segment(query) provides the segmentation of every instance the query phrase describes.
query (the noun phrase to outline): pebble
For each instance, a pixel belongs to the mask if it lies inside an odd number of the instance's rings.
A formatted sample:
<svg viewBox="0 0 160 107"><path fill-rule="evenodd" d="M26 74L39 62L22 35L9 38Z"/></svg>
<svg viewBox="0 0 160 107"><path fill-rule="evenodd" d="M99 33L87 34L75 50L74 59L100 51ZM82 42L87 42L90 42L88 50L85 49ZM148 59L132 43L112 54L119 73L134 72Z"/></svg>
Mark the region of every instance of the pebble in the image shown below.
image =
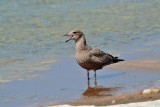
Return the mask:
<svg viewBox="0 0 160 107"><path fill-rule="evenodd" d="M148 94L155 93L159 93L160 91L160 89L154 88L150 89L147 89L143 90L143 94Z"/></svg>
<svg viewBox="0 0 160 107"><path fill-rule="evenodd" d="M116 101L114 100L112 100L112 104L116 103Z"/></svg>

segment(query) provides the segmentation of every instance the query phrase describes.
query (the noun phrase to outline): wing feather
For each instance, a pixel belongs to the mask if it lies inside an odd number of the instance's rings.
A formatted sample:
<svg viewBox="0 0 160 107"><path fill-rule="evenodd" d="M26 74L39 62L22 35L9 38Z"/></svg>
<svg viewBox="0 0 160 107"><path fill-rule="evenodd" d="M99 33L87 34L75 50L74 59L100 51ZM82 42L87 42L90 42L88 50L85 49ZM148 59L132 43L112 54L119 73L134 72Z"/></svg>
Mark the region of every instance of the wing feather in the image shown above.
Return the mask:
<svg viewBox="0 0 160 107"><path fill-rule="evenodd" d="M90 51L91 56L91 60L98 64L105 65L109 64L113 62L114 58L113 56L100 50L100 49L95 48Z"/></svg>

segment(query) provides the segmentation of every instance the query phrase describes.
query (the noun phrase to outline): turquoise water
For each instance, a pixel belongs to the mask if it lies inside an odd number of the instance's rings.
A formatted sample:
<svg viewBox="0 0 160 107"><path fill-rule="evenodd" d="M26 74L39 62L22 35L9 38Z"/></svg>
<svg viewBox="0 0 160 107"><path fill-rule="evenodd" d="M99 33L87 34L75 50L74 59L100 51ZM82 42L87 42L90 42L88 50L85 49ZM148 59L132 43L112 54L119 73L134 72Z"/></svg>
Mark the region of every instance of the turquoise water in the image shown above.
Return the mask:
<svg viewBox="0 0 160 107"><path fill-rule="evenodd" d="M0 71L0 82L8 82L14 80L28 79L39 76L39 75L32 71L46 70L49 69L51 65L58 61L58 57L66 55L74 54L74 44L70 45L64 43L65 39L62 35L68 32L73 29L77 28L82 30L86 34L88 41L90 45L98 47L112 54L117 55L138 52L148 52L159 53L160 39L160 17L159 19L160 13L160 0L132 0L134 1L126 0L99 0L101 1L93 0L67 0L52 0L1 0L0 3Z"/></svg>

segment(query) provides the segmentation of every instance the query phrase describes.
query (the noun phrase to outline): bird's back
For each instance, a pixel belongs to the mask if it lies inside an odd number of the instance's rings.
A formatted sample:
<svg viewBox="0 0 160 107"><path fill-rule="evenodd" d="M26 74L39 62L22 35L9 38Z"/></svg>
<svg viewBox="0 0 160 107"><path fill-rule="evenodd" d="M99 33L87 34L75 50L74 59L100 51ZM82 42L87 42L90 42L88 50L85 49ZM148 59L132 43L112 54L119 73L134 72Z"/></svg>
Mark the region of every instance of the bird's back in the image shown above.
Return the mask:
<svg viewBox="0 0 160 107"><path fill-rule="evenodd" d="M103 66L113 63L113 59L114 57L109 54L105 53L99 49L93 48L89 47L91 48L86 48L86 50L77 51L76 54L76 59L78 64L82 67L88 70L93 70L102 69L103 67Z"/></svg>
<svg viewBox="0 0 160 107"><path fill-rule="evenodd" d="M102 67L106 65L108 65L112 63L113 63L114 57L111 55L100 50L100 49L95 48L90 51L92 63L93 62L97 63L95 64Z"/></svg>

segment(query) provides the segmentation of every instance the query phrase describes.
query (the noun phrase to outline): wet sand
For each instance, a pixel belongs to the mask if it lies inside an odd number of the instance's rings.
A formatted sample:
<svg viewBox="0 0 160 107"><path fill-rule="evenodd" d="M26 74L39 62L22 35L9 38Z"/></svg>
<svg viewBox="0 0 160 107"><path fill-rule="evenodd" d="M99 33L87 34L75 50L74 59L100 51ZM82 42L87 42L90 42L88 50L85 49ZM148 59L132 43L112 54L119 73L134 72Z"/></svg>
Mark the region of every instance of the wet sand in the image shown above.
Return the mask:
<svg viewBox="0 0 160 107"><path fill-rule="evenodd" d="M155 71L160 71L160 61L159 60L147 59L149 60L144 59L146 60L138 60L126 61L119 63L114 64L110 66L109 67L113 69L117 69L127 71L152 71L150 72Z"/></svg>
<svg viewBox="0 0 160 107"><path fill-rule="evenodd" d="M152 94L154 93L150 94L142 94L141 90L140 92L132 93L133 94L128 94L117 96L102 97L88 98L83 98L80 100L73 102L67 104L75 106L84 105L88 105L103 106L112 105L123 104L137 102L151 101L155 100L160 99L160 93L154 94L156 93Z"/></svg>

